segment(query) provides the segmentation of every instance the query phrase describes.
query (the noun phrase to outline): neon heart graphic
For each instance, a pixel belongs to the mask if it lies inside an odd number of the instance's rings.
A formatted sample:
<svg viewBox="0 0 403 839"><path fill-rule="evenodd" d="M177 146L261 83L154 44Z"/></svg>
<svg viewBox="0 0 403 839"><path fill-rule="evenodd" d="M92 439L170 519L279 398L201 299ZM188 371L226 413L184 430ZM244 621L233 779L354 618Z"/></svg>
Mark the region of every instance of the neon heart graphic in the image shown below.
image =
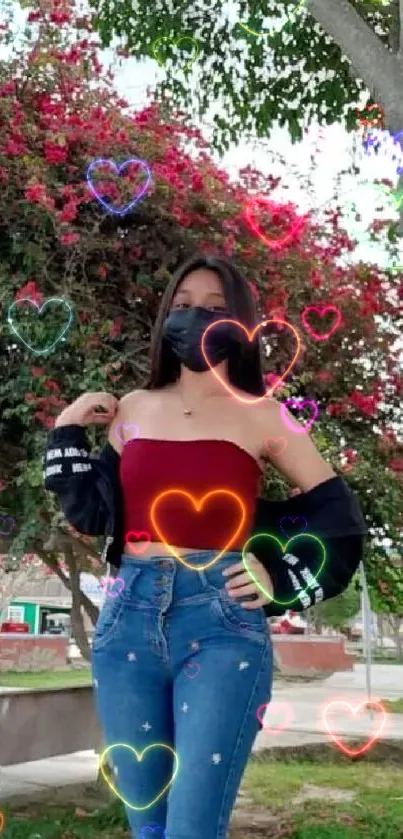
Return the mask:
<svg viewBox="0 0 403 839"><path fill-rule="evenodd" d="M286 438L282 437L268 437L264 444L270 456L278 456L285 450L287 446L287 442Z"/></svg>
<svg viewBox="0 0 403 839"><path fill-rule="evenodd" d="M247 572L261 593L272 602L282 606L289 607L308 591L312 583L310 583L289 601L280 601L273 597L272 593L264 588L253 572L248 566L247 561L248 554L253 552L250 546L254 540L265 538L272 540L281 550L283 555L285 555L290 545L299 539L312 539L319 545L322 553L322 560L315 574L313 574L314 582L318 582L318 577L322 570L326 561L326 550L322 541L317 537L309 533L300 534L289 539L285 545L273 534L265 533L256 534L248 539L242 550L242 562Z"/></svg>
<svg viewBox="0 0 403 839"><path fill-rule="evenodd" d="M211 491L205 494L200 500L196 500L192 494L182 489L173 489L161 492L153 501L150 511L150 518L154 529L162 543L166 546L169 551L181 564L190 569L199 571L207 569L216 563L229 549L236 541L244 526L246 519L246 513L245 506L238 494L226 489L219 489ZM232 533L223 549L211 560L203 565L196 565L187 562L176 552L175 548L168 544L165 534L163 534L156 519L156 515L157 509L166 498L175 495L185 497L193 506L197 513L199 513L207 500L215 496L228 496L235 500L240 509L240 521L234 533Z"/></svg>
<svg viewBox="0 0 403 839"><path fill-rule="evenodd" d="M246 404L254 404L261 401L266 398L282 383L293 367L299 355L301 342L297 330L289 323L280 319L274 319L266 320L260 323L251 331L238 321L230 319L223 319L216 321L208 326L203 334L201 344L202 353L207 364L214 375L220 382L227 391L239 401ZM205 349L206 338L210 331L222 323L230 323L243 330L251 343L254 339L256 332L268 324L277 323L284 325L291 331L296 339L297 345L297 349L290 363L283 374L279 377L276 383L268 389L264 395L259 397L244 398L235 393L231 386L222 378L215 368L210 362Z"/></svg>
<svg viewBox="0 0 403 839"><path fill-rule="evenodd" d="M193 679L200 673L200 669L201 669L199 664L195 662L188 662L190 663L186 664L183 671L188 678Z"/></svg>
<svg viewBox="0 0 403 839"><path fill-rule="evenodd" d="M97 159L91 162L87 170L86 174L88 186L95 197L107 210L118 215L122 215L128 212L139 202L148 188L151 180L151 173L147 164L141 160L133 158L125 161L118 167L113 160L105 159ZM112 167L116 174L120 175L125 168L132 164L138 164L143 168L147 176L147 180L139 192L138 195L121 209L117 209L113 207L102 198L93 184L90 177L95 167L105 165Z"/></svg>
<svg viewBox="0 0 403 839"><path fill-rule="evenodd" d="M280 528L283 532L287 538L290 538L288 534L283 527L282 522L286 523L288 519L294 525L297 521L305 525L299 528L299 532L306 531L307 527L307 519L303 516L289 517L291 516L285 516L280 519Z"/></svg>
<svg viewBox="0 0 403 839"><path fill-rule="evenodd" d="M125 586L124 580L120 577L112 577L108 576L100 579L100 587L105 591L106 595L114 599L122 592ZM108 587L109 583L111 583L111 589L117 584L117 588L113 593Z"/></svg>
<svg viewBox="0 0 403 839"><path fill-rule="evenodd" d="M265 703L259 706L256 715L264 731L275 735L279 734L283 731L293 722L295 718L292 706L289 702L277 702L273 702ZM276 728L274 728L263 721L263 719L267 711L272 713L274 709L274 714L281 712L283 716L283 720L278 723Z"/></svg>
<svg viewBox="0 0 403 839"><path fill-rule="evenodd" d="M319 413L319 409L316 402L312 400L298 400L291 398L282 403L280 409L283 419L289 428L296 433L306 433L315 421ZM313 410L313 415L304 426L296 426L291 423L286 411L288 406L292 406L296 410L302 410L305 405L311 406Z"/></svg>
<svg viewBox="0 0 403 839"><path fill-rule="evenodd" d="M159 825L147 825L143 827L142 826L140 834L140 839L159 839L157 838L164 839L165 835L165 830L163 826ZM152 837L151 838L150 833L155 833L158 832L158 836Z"/></svg>
<svg viewBox="0 0 403 839"><path fill-rule="evenodd" d="M332 305L327 305L325 306L306 306L303 310L301 317L302 323L311 336L317 340L327 340L337 329L341 322L342 316L339 308ZM326 333L322 334L318 333L312 328L307 319L310 312L316 312L320 318L331 312L335 314L335 320L331 328Z"/></svg>
<svg viewBox="0 0 403 839"><path fill-rule="evenodd" d="M136 439L139 435L139 428L136 424L128 423L119 423L115 428L115 435L119 441L124 445L131 440ZM125 430L130 430L130 435L127 440L124 435Z"/></svg>
<svg viewBox="0 0 403 839"><path fill-rule="evenodd" d="M121 743L116 743L107 747L100 756L100 762L99 767L105 780L110 788L125 805L131 809L138 811L142 811L148 809L160 799L171 785L177 774L179 767L179 760L175 751L168 745L160 743L153 744L147 747L141 752L137 752L134 748L127 744ZM146 805L140 806L134 805L125 799L119 792L109 778L105 773L103 764L107 755L111 750L117 748L122 748L127 749L135 755L137 761L140 763L148 751L158 748L168 750L174 758L175 767L172 776L168 782L154 799Z"/></svg>
<svg viewBox="0 0 403 839"><path fill-rule="evenodd" d="M299 1L296 7L290 14L284 22L278 27L273 29L266 33L259 33L252 30L237 20L237 24L247 31L248 33L258 37L271 37L277 34L283 30L288 24L294 20L297 14L301 11L303 6L304 6L305 0L299 0Z"/></svg>
<svg viewBox="0 0 403 839"><path fill-rule="evenodd" d="M366 752L380 736L385 726L387 718L387 712L379 700L371 700L365 701L353 707L347 701L341 700L335 700L327 704L323 712L323 722L330 736L341 751L351 757L355 757ZM382 718L379 727L375 733L364 746L358 749L351 749L342 742L339 736L334 733L327 719L329 710L337 705L346 707L355 716L360 708L371 706L377 707L382 713Z"/></svg>
<svg viewBox="0 0 403 839"><path fill-rule="evenodd" d="M131 530L126 533L125 538L125 543L130 543L131 551L139 555L146 549L147 545L151 543L151 538L150 534L146 531L137 531ZM140 546L138 546L130 541L132 536L136 541L140 542ZM145 542L147 544L142 544Z"/></svg>
<svg viewBox="0 0 403 839"><path fill-rule="evenodd" d="M9 536L15 527L15 520L10 516L0 516L0 536Z"/></svg>
<svg viewBox="0 0 403 839"><path fill-rule="evenodd" d="M37 355L41 355L51 351L62 338L69 328L73 319L73 311L71 305L65 300L61 298L50 298L41 306L30 298L21 298L20 300L16 301L9 307L7 320L14 333L22 342L26 347ZM36 308L39 315L41 315L45 308L52 303L62 304L67 307L69 314L67 325L64 326L61 332L53 343L41 350L37 350L24 340L17 329L12 320L11 311L13 308L22 303L28 303Z"/></svg>
<svg viewBox="0 0 403 839"><path fill-rule="evenodd" d="M281 239L276 240L268 239L263 233L251 216L253 206L268 205L269 209L277 207L270 199L263 197L253 197L248 203L245 210L245 216L251 228L262 241L270 248L274 250L279 250L289 243L295 235L305 223L306 216L303 216L294 221L291 229L289 233Z"/></svg>
<svg viewBox="0 0 403 839"><path fill-rule="evenodd" d="M200 50L199 42L191 36L182 36L174 42L171 37L165 36L166 37L161 37L155 40L152 45L152 51L155 58L161 67L165 67L165 60L161 63L156 52L156 47L157 43L164 41L173 41L173 46L178 46L180 42L189 41L195 46L196 50L194 57L184 66L183 71L186 72L194 62L199 54Z"/></svg>

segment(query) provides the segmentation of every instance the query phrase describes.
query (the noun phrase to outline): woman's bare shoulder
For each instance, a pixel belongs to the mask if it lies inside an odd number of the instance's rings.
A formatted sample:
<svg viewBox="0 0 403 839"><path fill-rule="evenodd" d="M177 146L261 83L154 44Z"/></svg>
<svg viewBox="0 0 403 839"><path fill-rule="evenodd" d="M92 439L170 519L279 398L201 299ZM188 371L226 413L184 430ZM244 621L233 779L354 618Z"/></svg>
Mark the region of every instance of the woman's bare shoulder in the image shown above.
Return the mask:
<svg viewBox="0 0 403 839"><path fill-rule="evenodd" d="M134 405L139 406L143 404L149 399L153 392L145 389L136 389L124 395L119 401L119 409L124 410Z"/></svg>

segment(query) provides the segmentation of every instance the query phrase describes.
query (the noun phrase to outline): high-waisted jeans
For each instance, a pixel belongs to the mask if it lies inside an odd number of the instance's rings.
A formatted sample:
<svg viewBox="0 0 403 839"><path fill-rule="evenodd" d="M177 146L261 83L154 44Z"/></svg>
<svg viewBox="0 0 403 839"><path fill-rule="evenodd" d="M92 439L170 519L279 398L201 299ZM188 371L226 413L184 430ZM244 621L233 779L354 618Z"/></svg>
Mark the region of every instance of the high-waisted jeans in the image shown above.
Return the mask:
<svg viewBox="0 0 403 839"><path fill-rule="evenodd" d="M105 747L101 761L113 767L108 782L124 802L133 839L225 839L231 814L241 780L259 725L256 714L259 706L270 701L272 678L272 648L264 609L248 610L227 595L222 570L241 559L239 552L228 552L211 567L201 571L188 568L171 556L156 556L151 559L139 559L123 556L118 575L124 583L117 580L100 613L93 640L92 659L96 701ZM214 550L183 555L185 562L201 567L215 556Z"/></svg>

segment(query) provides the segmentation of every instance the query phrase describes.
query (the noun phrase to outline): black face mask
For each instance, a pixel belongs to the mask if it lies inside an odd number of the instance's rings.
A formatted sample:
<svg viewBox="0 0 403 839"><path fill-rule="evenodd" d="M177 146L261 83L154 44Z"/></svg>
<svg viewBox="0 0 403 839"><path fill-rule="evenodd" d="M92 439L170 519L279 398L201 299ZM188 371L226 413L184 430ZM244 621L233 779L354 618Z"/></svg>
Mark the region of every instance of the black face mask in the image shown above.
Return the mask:
<svg viewBox="0 0 403 839"><path fill-rule="evenodd" d="M174 353L183 365L194 372L204 372L210 369L202 353L201 344L203 334L209 325L217 321L232 317L228 312L213 312L202 307L196 307L187 309L172 311L165 320L163 326L163 337L170 345ZM210 331L205 341L205 352L210 362L210 366L214 367L227 358L236 340L233 334L234 327L232 323L224 323Z"/></svg>

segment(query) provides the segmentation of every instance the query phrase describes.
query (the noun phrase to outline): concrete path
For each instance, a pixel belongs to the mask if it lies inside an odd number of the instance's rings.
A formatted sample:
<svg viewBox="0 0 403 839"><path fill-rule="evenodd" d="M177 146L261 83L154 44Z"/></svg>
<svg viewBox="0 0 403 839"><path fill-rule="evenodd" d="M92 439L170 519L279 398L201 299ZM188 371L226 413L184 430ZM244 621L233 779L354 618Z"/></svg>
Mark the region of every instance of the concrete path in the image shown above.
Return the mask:
<svg viewBox="0 0 403 839"><path fill-rule="evenodd" d="M323 722L323 713L326 705L335 700L344 700L354 707L367 699L365 677L365 665L357 664L352 672L338 673L320 682L304 683L276 683L273 692L271 707L262 717L266 729L257 736L254 746L254 751L271 746L281 747L320 742L332 742ZM37 761L0 768L0 801L19 794L33 793L60 786L76 783L92 783L97 777L98 758L94 751L84 751ZM334 713L328 712L328 722L340 739L350 736L372 737L379 728L383 717L382 713L365 711L355 715L339 708ZM391 699L403 698L403 666L387 665L374 665L372 669L372 698ZM381 737L403 740L403 714L389 714Z"/></svg>
<svg viewBox="0 0 403 839"><path fill-rule="evenodd" d="M325 720L330 730L342 740L347 736L372 737L380 730L384 721L383 713L372 708L360 710L357 706L367 700L366 671L364 664L355 664L354 671L337 673L320 682L302 683L275 683L269 709L261 716L265 729L257 736L254 746L255 751L275 745L279 747L321 742L333 742L326 729ZM371 669L371 699L392 700L403 698L403 666L376 664ZM382 738L403 740L403 714L387 714L386 721L381 732ZM352 712L348 707L329 705L339 700L350 703Z"/></svg>

